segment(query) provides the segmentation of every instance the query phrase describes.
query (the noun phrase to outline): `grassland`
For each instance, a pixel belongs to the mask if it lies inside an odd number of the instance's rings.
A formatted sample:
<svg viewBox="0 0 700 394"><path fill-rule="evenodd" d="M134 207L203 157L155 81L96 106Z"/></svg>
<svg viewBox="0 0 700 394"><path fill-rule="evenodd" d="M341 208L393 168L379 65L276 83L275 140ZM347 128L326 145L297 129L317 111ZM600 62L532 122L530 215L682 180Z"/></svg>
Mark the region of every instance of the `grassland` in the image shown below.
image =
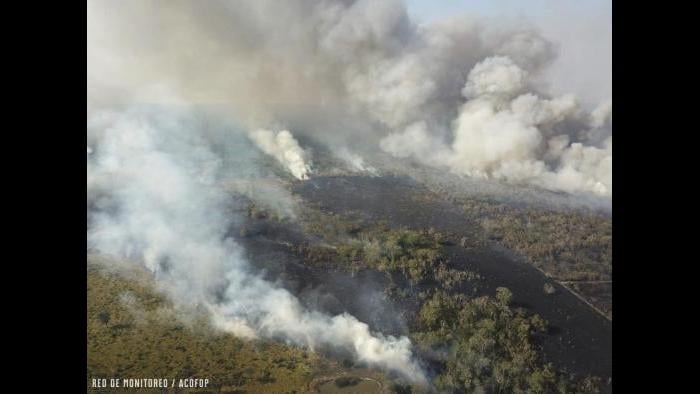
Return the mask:
<svg viewBox="0 0 700 394"><path fill-rule="evenodd" d="M600 381L593 377L573 377L544 360L539 343L546 335L548 323L537 315L512 304L510 291L502 287L492 296L466 292L465 288L477 288L481 278L477 274L455 266L444 252L446 246L462 243L451 235L428 229L390 228L386 223L365 221L358 215L336 215L307 206L299 219L309 241L289 245L290 252L301 256L304 263L324 269L350 271L371 270L383 273L387 276L385 293L397 302L411 298L414 309L406 315L417 353L429 369L434 387L440 392L597 393ZM419 393L422 388L397 384L382 374L342 360L269 341L246 341L212 330L204 314L189 314L188 320L155 291L147 273L136 270L128 275L108 269L98 263L88 265L88 377L123 378L163 377L171 379L194 377L208 378L213 383L209 388L179 392L292 393L323 392L351 392L363 389L380 392ZM274 216L252 206L248 215L258 220L275 220Z"/></svg>
<svg viewBox="0 0 700 394"><path fill-rule="evenodd" d="M467 281L476 279L478 275L472 272L452 268L448 259L443 252L442 246L456 242L450 236L431 229L423 230L414 230L406 228L391 229L384 223L367 224L357 218L341 216L312 209L306 209L302 219L306 232L320 237L324 242L308 243L297 246L297 250L309 264L321 264L329 268L353 271L364 269L372 269L385 273L391 282L388 291L397 290L396 277L406 281L409 286L424 285L436 285L451 289Z"/></svg>
<svg viewBox="0 0 700 394"><path fill-rule="evenodd" d="M91 378L161 378L176 379L192 377L209 378L211 383L209 389L191 389L179 392L283 393L299 393L310 392L309 386L315 373L332 367L331 362L312 352L269 341L245 341L212 329L204 316L194 317L189 321L182 321L164 298L153 291L147 273L127 277L91 264L88 270L87 298L88 336L88 392Z"/></svg>
<svg viewBox="0 0 700 394"><path fill-rule="evenodd" d="M480 199L463 197L453 198L453 202L462 207L466 214L479 220L487 238L497 242L521 255L551 278L560 282L602 311L608 318L612 319L612 221L610 217L599 213L573 210L562 211L522 207ZM604 282L604 286L595 286L596 283Z"/></svg>
<svg viewBox="0 0 700 394"><path fill-rule="evenodd" d="M495 296L469 296L462 291L464 281L477 285L481 278L473 272L455 269L443 251L445 246L456 243L452 236L432 230L391 229L383 223L365 223L358 217L339 215L308 208L302 219L307 232L314 234L322 240L314 246L303 245L298 248L310 264L326 264L329 268L350 270L373 269L387 273L390 278L403 277L405 281L389 280L386 291L397 300L418 292L419 306L411 321L411 337L421 353L431 359L436 373L433 383L438 392L457 393L467 392L560 393L597 393L601 382L596 377L572 378L549 363L544 362L537 342L547 333L548 323L537 315L511 305L512 293L506 288L498 288ZM397 389L411 391L411 387Z"/></svg>

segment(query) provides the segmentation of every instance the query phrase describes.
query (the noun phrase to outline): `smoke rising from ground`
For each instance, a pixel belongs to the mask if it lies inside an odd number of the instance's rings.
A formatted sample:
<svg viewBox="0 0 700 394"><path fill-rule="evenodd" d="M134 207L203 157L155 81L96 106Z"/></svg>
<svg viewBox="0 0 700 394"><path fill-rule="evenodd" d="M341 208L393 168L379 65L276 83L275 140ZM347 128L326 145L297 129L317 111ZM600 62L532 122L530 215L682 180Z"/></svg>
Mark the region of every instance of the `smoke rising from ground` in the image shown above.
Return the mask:
<svg viewBox="0 0 700 394"><path fill-rule="evenodd" d="M296 178L300 180L308 179L312 167L308 163L307 153L300 147L297 141L288 130L283 130L275 134L273 131L259 129L254 131L250 135L251 138L263 152L274 157L286 169Z"/></svg>
<svg viewBox="0 0 700 394"><path fill-rule="evenodd" d="M233 221L227 192L234 191L256 199L265 194L265 203L294 218L294 203L278 186L251 186L254 180L270 176L256 164L266 154L300 181L312 176L312 153L300 143L305 135L326 144L352 169L376 174L383 169L364 160L378 154L415 162L467 176L502 180L576 193L612 196L612 101L608 99L595 108L584 108L573 95L552 96L534 86L557 55L557 46L532 26L460 17L420 26L410 19L401 1L340 0L236 1L91 1L87 3L88 204L93 208L89 243L103 252L143 262L175 301L208 306L217 325L238 335L280 338L304 346L335 345L352 352L361 360L420 379L423 375L412 360L409 341L371 333L366 325L347 315L329 316L304 309L292 295L252 274L237 243L224 237ZM245 132L214 132L193 117L174 116L172 111L134 110L144 104L187 109L204 109L239 125Z"/></svg>
<svg viewBox="0 0 700 394"><path fill-rule="evenodd" d="M552 98L534 87L557 56L557 45L525 23L505 23L461 17L421 26L410 20L402 1L382 1L228 1L106 2L97 0L88 4L88 109L137 101L167 103L176 95L192 105L215 107L250 129L287 130L317 137L339 150L349 142L362 141L368 151L381 145L387 153L402 157L421 155L419 162L443 167L456 173L533 184L554 190L611 195L611 105L593 115L570 94ZM274 147L276 138L267 138L259 136L277 159L297 162L289 168L297 179L308 175L308 166ZM401 138L418 138L407 151Z"/></svg>
<svg viewBox="0 0 700 394"><path fill-rule="evenodd" d="M432 135L424 122L411 124L405 131L390 134L379 143L382 149L397 157L413 157L428 164L444 165L456 173L477 177L494 178L517 182L526 182L569 192L590 192L602 195L612 195L612 137L607 135L600 145L583 145L605 126L611 116L612 106L608 101L589 114L582 113L574 97L570 95L545 99L527 91L528 73L507 57L497 56L487 58L475 66L470 72L461 93L466 100L452 124L452 139L450 143ZM578 122L584 135L571 135L565 122Z"/></svg>
<svg viewBox="0 0 700 394"><path fill-rule="evenodd" d="M100 187L109 195L108 205L96 211L88 235L89 245L106 254L141 262L154 273L157 283L176 303L187 306L204 306L211 312L213 323L219 328L246 338L262 337L276 338L312 348L330 346L348 351L360 361L400 373L406 378L420 382L424 381L422 371L412 359L411 344L407 337L396 338L370 332L368 325L347 314L331 316L305 309L291 293L264 280L252 271L239 245L225 235L235 220L231 198L224 185L230 185L234 174L225 166L226 162L213 151L213 142L200 130L201 125L190 117L157 110L132 109L122 113L104 114L99 124L101 136L95 151L88 159L88 177L93 188ZM227 155L235 155L240 152L229 151Z"/></svg>

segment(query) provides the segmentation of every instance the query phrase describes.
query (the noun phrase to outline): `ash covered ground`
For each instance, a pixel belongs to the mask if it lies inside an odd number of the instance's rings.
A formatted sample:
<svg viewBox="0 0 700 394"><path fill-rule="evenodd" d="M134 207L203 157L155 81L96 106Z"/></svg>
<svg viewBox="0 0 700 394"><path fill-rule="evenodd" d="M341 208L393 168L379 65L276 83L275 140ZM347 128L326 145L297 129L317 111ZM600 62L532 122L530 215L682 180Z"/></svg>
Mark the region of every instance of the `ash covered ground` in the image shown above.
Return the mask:
<svg viewBox="0 0 700 394"><path fill-rule="evenodd" d="M399 0L253 1L92 1L87 6L88 377L209 377L214 391L255 393L346 392L530 393L611 391L612 261L612 108L607 9L563 6L552 19L536 7L526 7L533 19L481 14L477 8L428 22L409 10L416 4Z"/></svg>
<svg viewBox="0 0 700 394"><path fill-rule="evenodd" d="M244 247L247 260L266 280L290 291L307 308L331 315L347 313L368 324L371 330L389 335L410 337L421 328L421 312L433 293L447 288L443 279L423 279L431 276L438 265L429 265L413 276L402 274L398 270L364 263L362 255L351 258L338 254L338 247L380 233L396 231L413 231L441 235L435 247L440 250L441 268L448 267L447 275L470 274L447 291L454 296L462 295L469 299L497 296L498 288L507 288L512 294L509 305L529 316L539 316L546 322L543 330L530 332L529 339L540 365L550 363L565 379L576 382L588 377L595 377L594 388L570 389L579 392L610 391L612 360L611 335L612 321L586 301L590 293L573 293L533 265L526 256L508 248L485 231L478 217L469 214L460 205L411 178L398 176L347 175L315 176L311 180L289 182L288 186L299 204L299 216L293 220L278 217L275 213L244 197L235 197L240 217L228 234ZM316 349L326 365L314 364L305 380L305 387L313 392L345 392L333 381L340 379L374 392L396 392L409 386L397 376L366 368L365 364L352 362L349 354L330 347ZM434 378L444 373L450 356L444 353L443 345L416 346L415 355L430 376ZM250 392L258 392L263 387L276 393L273 383L251 375L250 379L262 386L245 386L246 379L239 372L232 375L238 378L230 387L258 387Z"/></svg>
<svg viewBox="0 0 700 394"><path fill-rule="evenodd" d="M306 202L316 204L321 211L352 216L368 227L383 221L391 228L432 229L448 234L458 242L448 242L443 249L451 264L460 269L478 273L480 284L461 290L470 296L495 294L496 288L505 287L513 291L513 303L543 317L548 323L548 331L537 340L545 359L580 376L592 374L606 381L612 376L612 322L574 294L527 262L527 258L484 236L478 219L469 216L456 205L437 195L415 181L406 177L346 176L325 176L293 184L293 191ZM275 263L260 266L269 271L269 277L280 280L303 300L330 313L349 312L378 330L395 334L408 334L407 323L396 317L410 315L416 303L409 302L422 289L413 287L413 293L397 303L383 297L383 287L387 285L386 279L380 272L370 269L349 273L306 264L294 251L294 246L304 242L321 242L304 234L298 225L285 226L273 220L250 218L245 228L246 236L241 238L249 251L253 261ZM551 285L553 290L544 290Z"/></svg>

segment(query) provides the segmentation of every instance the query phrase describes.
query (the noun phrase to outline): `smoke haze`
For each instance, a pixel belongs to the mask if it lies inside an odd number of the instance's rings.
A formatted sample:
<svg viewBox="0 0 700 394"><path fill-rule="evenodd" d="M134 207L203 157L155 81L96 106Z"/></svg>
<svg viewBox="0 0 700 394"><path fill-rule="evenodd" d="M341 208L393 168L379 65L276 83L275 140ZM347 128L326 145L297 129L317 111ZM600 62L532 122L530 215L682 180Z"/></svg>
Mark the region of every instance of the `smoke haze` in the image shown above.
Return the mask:
<svg viewBox="0 0 700 394"><path fill-rule="evenodd" d="M252 271L239 245L225 235L235 219L232 199L222 186L229 183L236 174L224 167L225 162L211 148L212 142L200 131L201 125L189 116L150 109L129 109L125 113L107 115L101 120L102 134L98 149L88 162L88 178L92 186L101 185L110 196L109 206L96 212L88 236L88 245L104 253L140 262L153 272L161 289L179 304L192 307L205 306L210 312L215 326L244 338L266 337L276 338L312 348L331 346L351 352L359 361L398 372L407 378L421 383L425 380L421 370L413 361L409 340L405 337L397 338L371 333L368 326L347 314L331 316L305 309L291 293L264 280ZM227 152L231 157L239 152Z"/></svg>
<svg viewBox="0 0 700 394"><path fill-rule="evenodd" d="M557 45L543 37L535 27L516 22L512 26L462 17L420 26L412 21L400 1L309 1L295 0L282 3L269 1L241 2L92 2L88 4L88 107L140 100L167 104L175 95L190 104L216 107L251 130L264 129L283 130L312 135L338 148L360 137L371 150L383 139L387 152L403 157L412 152L398 151L398 135L421 137L424 164L440 164L453 172L534 184L555 190L611 195L611 104L591 122L591 109L583 110L573 95L554 97L534 90L537 81L557 57ZM451 146L449 161L433 147ZM479 83L488 83L499 92L479 92ZM302 168L290 169L295 176L304 176L306 165L297 163ZM472 115L489 111L493 116L477 119ZM591 133L599 136L595 141L585 138ZM505 121L508 131L497 131ZM494 80L500 76L517 80Z"/></svg>
<svg viewBox="0 0 700 394"><path fill-rule="evenodd" d="M532 25L499 23L466 16L419 25L410 18L403 3L395 0L183 1L94 1L87 2L87 184L90 213L89 245L104 253L140 262L154 273L161 288L177 303L207 306L217 327L243 337L275 338L308 347L335 346L353 353L357 359L421 382L426 379L412 355L410 340L371 332L368 326L348 314L329 316L303 307L293 295L253 273L239 245L224 235L237 224L230 192L247 195L293 218L295 202L262 163L268 157L298 181L310 178L315 170L313 153L301 144L304 135L329 146L336 156L357 171L378 175L382 169L369 159L375 155L411 161L467 177L501 180L554 190L610 198L612 194L612 102L610 98L593 107L582 105L574 94L550 94L538 83L557 57L558 47ZM231 123L230 127L207 121L208 117ZM206 116L193 115L203 108Z"/></svg>

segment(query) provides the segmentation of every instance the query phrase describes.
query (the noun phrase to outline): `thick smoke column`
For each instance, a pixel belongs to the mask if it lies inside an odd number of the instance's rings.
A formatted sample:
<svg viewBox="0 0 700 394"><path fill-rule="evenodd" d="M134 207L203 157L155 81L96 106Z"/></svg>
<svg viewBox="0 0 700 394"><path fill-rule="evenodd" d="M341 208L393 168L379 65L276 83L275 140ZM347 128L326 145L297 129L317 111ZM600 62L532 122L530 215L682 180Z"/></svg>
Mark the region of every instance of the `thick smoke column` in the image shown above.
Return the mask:
<svg viewBox="0 0 700 394"><path fill-rule="evenodd" d="M331 316L305 309L294 296L284 289L276 287L251 271L239 245L226 236L234 218L230 208L230 197L223 186L230 183L235 174L223 166L225 159L214 153L211 142L199 131L200 125L189 117L152 110L138 109L121 113L101 114L87 121L92 133L101 135L88 159L88 178L94 190L98 187L108 196L105 206L95 212L88 238L89 245L105 253L141 262L154 273L158 284L176 303L186 306L204 306L211 312L214 324L220 328L244 337L261 337L276 338L309 347L330 346L351 352L360 361L397 372L414 381L423 382L424 378L420 368L412 361L411 344L407 337L396 338L370 332L369 326L346 314Z"/></svg>
<svg viewBox="0 0 700 394"><path fill-rule="evenodd" d="M492 178L578 193L612 194L612 103L609 99L592 110L582 108L573 95L552 97L536 83L556 56L556 46L530 26L493 24L463 17L420 26L410 19L402 2L366 0L134 1L93 0L87 3L88 204L91 210L90 244L101 251L145 263L175 302L208 306L217 326L243 336L278 338L305 346L338 346L354 353L358 359L422 379L406 338L383 337L349 315L329 316L304 309L292 295L252 274L239 245L225 237L233 223L227 190L256 194L249 181L259 175L249 155L262 152L274 158L296 179L306 179L311 173L310 156L287 130L329 145L337 157L359 171L379 172L362 159L397 157L473 177ZM250 132L221 134L214 144L206 127L189 117L140 107L144 104L173 108L205 108ZM293 218L293 204L266 202Z"/></svg>
<svg viewBox="0 0 700 394"><path fill-rule="evenodd" d="M140 101L170 102L174 92L190 104L216 106L250 130L269 129L275 124L330 144L339 155L350 141L356 154L366 157L378 147L397 157L413 157L422 163L449 169L457 174L505 180L559 190L612 195L611 165L612 151L611 101L603 102L595 112L581 107L573 96L549 97L541 83L557 53L557 47L530 25L460 17L422 26L411 20L402 1L291 0L287 1L127 1L116 3L97 0L88 3L88 105L94 107ZM308 175L308 163L286 135L260 134L261 147L279 160L297 179ZM279 146L287 140L292 150Z"/></svg>
<svg viewBox="0 0 700 394"><path fill-rule="evenodd" d="M254 131L250 135L251 138L263 152L274 157L282 165L296 178L302 180L308 179L312 167L307 163L308 159L308 155L300 146L297 141L288 130L283 130L275 134L273 131L259 129Z"/></svg>
<svg viewBox="0 0 700 394"><path fill-rule="evenodd" d="M441 137L431 134L425 122L413 123L402 132L392 133L380 142L382 149L397 157L413 157L428 164L445 166L458 173L476 177L490 177L519 182L528 182L551 188L573 192L591 192L603 195L612 195L612 136L605 137L599 147L578 142L571 143L572 138L590 142L592 135L600 133L611 116L612 104L608 101L589 114L582 114L574 97L569 95L545 100L527 91L528 73L507 57L495 56L483 60L472 69L462 90L465 101L453 123L451 143L446 143ZM573 131L585 131L584 135L572 135L566 122L583 125Z"/></svg>

